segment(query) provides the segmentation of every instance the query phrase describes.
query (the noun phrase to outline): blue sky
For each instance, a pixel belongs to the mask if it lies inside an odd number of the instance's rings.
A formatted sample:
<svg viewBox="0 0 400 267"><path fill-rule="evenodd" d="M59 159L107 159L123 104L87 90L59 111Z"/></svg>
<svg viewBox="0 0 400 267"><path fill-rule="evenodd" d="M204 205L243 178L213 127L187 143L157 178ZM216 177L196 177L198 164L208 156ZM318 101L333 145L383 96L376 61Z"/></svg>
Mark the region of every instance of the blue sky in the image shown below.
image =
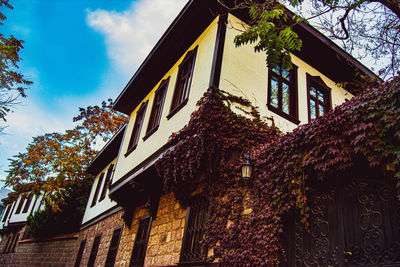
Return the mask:
<svg viewBox="0 0 400 267"><path fill-rule="evenodd" d="M1 32L7 36L11 34L25 42L22 54L21 72L34 83L27 92L28 98L23 100L7 118L5 134L0 135L0 179L4 179L8 168L8 159L19 152L23 152L33 137L49 132L61 132L73 126L72 117L77 114L78 108L100 103L104 99L111 98L115 99L151 49L184 5L187 0L95 0L11 0L10 4L14 6L14 10L1 9L7 16L4 26L0 26Z"/></svg>

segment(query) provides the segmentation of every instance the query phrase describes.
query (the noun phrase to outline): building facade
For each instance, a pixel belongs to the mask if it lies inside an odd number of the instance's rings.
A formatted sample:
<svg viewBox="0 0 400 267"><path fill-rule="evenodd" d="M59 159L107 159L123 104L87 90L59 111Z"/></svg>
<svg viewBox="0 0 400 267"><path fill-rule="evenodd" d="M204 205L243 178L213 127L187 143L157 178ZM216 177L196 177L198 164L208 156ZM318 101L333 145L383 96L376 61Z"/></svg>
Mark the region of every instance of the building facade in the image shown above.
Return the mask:
<svg viewBox="0 0 400 267"><path fill-rule="evenodd" d="M74 266L205 266L198 244L206 219L204 203L195 200L189 208L182 208L172 194L163 193L161 181L153 164L171 148L166 145L172 133L179 131L187 124L198 100L211 88L217 88L249 100L258 107L262 117L273 118L275 125L285 132L291 131L298 126L309 122L350 98L359 91L354 87L343 88L338 86L339 82L354 81L357 72L374 78L373 73L309 25L300 22L296 29L303 41L302 51L291 55L294 68L289 71L281 67L266 69L264 53L256 53L251 45L235 48L234 39L248 19L246 11L227 12L215 1L190 0L148 56L121 93L115 103L114 109L128 115L130 121L105 147L88 168L88 172L96 175L82 224Z"/></svg>

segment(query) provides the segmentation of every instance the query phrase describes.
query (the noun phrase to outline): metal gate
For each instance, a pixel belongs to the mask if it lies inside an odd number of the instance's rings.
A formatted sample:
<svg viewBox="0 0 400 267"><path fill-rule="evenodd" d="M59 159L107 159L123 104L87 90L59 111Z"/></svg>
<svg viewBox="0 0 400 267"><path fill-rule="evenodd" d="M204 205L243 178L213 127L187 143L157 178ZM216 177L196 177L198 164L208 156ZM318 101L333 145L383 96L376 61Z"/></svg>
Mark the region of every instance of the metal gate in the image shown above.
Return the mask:
<svg viewBox="0 0 400 267"><path fill-rule="evenodd" d="M286 228L289 234L285 241L287 264L291 266L349 266L388 267L400 266L400 202L397 198L395 186L375 180L368 180L354 180L350 183L343 186L333 186L325 190L313 191L310 197L310 227L308 232L297 219L292 221Z"/></svg>

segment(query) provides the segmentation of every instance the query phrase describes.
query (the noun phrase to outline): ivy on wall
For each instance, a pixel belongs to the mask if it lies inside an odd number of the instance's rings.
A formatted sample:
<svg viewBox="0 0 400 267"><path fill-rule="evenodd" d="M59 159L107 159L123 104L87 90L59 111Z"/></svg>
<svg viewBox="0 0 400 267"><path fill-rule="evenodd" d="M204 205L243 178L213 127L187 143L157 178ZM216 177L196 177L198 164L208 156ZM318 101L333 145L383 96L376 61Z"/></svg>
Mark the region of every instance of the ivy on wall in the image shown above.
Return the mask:
<svg viewBox="0 0 400 267"><path fill-rule="evenodd" d="M213 250L213 256L207 260L217 259L231 266L265 266L271 264L278 264L284 257L285 253L281 243L281 237L283 230L283 218L292 210L296 210L301 214L302 222L307 226L308 211L307 193L312 179L322 181L339 175L366 164L371 168L380 170L383 175L388 175L400 187L400 77L374 88L368 88L361 94L344 103L325 115L284 135L275 126L268 126L261 118L249 101L219 91L207 92L198 103L198 109L193 113L189 122L181 131L172 135L170 141L174 148L165 155L156 165L164 183L164 191L173 193L184 206L193 194L201 193L209 199L209 218L202 244L206 248ZM256 172L249 184L240 177L240 165L246 150L251 150ZM248 111L244 117L231 109L238 106Z"/></svg>

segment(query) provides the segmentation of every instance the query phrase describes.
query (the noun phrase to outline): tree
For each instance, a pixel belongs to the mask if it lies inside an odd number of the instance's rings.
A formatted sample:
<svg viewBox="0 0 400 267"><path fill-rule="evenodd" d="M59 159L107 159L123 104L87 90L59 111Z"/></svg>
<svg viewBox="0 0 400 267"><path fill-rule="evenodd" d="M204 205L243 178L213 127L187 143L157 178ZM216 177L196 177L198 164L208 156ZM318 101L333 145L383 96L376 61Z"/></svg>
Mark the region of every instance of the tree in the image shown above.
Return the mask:
<svg viewBox="0 0 400 267"><path fill-rule="evenodd" d="M33 83L28 80L18 71L19 67L18 65L21 60L19 54L23 48L23 41L17 39L13 36L7 37L0 33L0 119L5 121L7 113L11 111L11 107L16 104L19 97L26 97L25 89ZM0 7L5 7L10 9L14 9L8 2L10 0L0 0ZM6 16L0 11L0 25L3 25L2 21L6 20Z"/></svg>
<svg viewBox="0 0 400 267"><path fill-rule="evenodd" d="M6 180L6 184L13 187L16 193L31 192L37 195L44 194L47 206L45 210L38 213L37 220L30 220L37 232L41 233L40 226L38 229L37 224L48 227L58 218L63 221L67 217L72 220L66 224L76 225L76 218L82 218L93 177L85 172L86 167L93 159L97 153L96 146L99 141L104 142L113 136L126 122L125 116L111 110L112 100L109 98L108 102L104 101L100 106L90 106L84 109L80 108L80 113L73 120L80 123L74 128L63 133L49 133L42 136L35 137L24 153L20 153L10 160L10 167ZM72 209L79 215L77 216L65 216L65 212L70 214ZM50 217L53 222L47 222ZM49 211L54 214L48 216Z"/></svg>
<svg viewBox="0 0 400 267"><path fill-rule="evenodd" d="M266 52L268 67L276 66L283 57L283 66L291 69L290 52L300 50L302 45L301 38L292 30L295 25L302 22L310 22L328 36L339 42L346 51L355 54L360 58L368 56L374 58L376 63L385 59L388 63L379 70L379 74L384 78L394 77L398 72L400 65L400 1L394 0L287 0L280 3L274 0L219 0L219 2L230 10L248 8L251 19L249 27L236 37L235 42L237 46L249 43L256 43L255 50ZM283 4L297 9L301 16L292 16Z"/></svg>

